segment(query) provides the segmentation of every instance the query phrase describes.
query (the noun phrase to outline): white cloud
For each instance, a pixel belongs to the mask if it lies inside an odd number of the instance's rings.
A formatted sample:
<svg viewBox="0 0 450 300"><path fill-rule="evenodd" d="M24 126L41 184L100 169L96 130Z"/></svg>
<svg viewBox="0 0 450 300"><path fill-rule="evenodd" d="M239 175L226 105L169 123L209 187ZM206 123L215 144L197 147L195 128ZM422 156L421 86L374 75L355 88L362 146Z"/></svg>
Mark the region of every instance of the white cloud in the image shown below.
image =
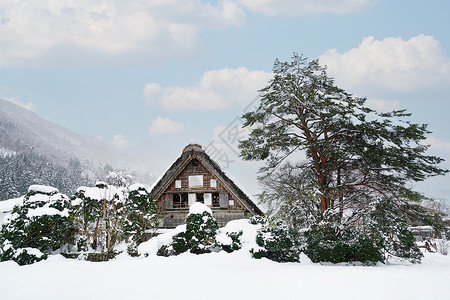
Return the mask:
<svg viewBox="0 0 450 300"><path fill-rule="evenodd" d="M169 118L166 118L159 116L154 120L153 120L149 128L148 129L151 135L169 135L179 133L184 130L184 125L182 122L178 121L173 121Z"/></svg>
<svg viewBox="0 0 450 300"><path fill-rule="evenodd" d="M119 149L123 149L130 145L130 143L128 139L124 136L121 134L118 134L114 135L112 140L111 143L114 146Z"/></svg>
<svg viewBox="0 0 450 300"><path fill-rule="evenodd" d="M235 69L228 69L214 70L205 72L200 80L196 85L187 87L173 86L163 87L156 83L151 83L144 86L144 96L149 104L162 104L166 109L173 110L209 110L220 109L228 106L233 103L245 102L249 102L257 96L257 91L266 85L272 74L264 71L251 71L242 67Z"/></svg>
<svg viewBox="0 0 450 300"><path fill-rule="evenodd" d="M215 162L219 164L222 169L228 169L231 164L235 163L238 159L238 155L240 151L238 147L239 141L243 139L248 137L249 131L248 129L243 129L240 122L234 122L226 126L221 125L213 128L213 139L209 144L205 146L205 151Z"/></svg>
<svg viewBox="0 0 450 300"><path fill-rule="evenodd" d="M421 34L406 41L400 38L386 38L380 41L370 37L365 37L358 48L354 48L342 54L338 53L336 49L329 50L320 57L320 64L327 65L329 73L335 77L337 82L345 87L370 86L385 87L389 89L402 91L419 88L432 86L443 83L450 83L450 59L446 57L439 42L434 37Z"/></svg>
<svg viewBox="0 0 450 300"><path fill-rule="evenodd" d="M422 143L425 145L430 145L430 149L438 152L442 152L448 154L446 155L450 155L450 143L441 141L438 139L432 136L428 137L427 137L425 141Z"/></svg>
<svg viewBox="0 0 450 300"><path fill-rule="evenodd" d="M34 106L33 106L32 102L24 103L20 101L17 97L2 97L2 99L13 103L19 106L28 110L33 110Z"/></svg>
<svg viewBox="0 0 450 300"><path fill-rule="evenodd" d="M368 99L366 102L367 106L378 111L382 111L386 112L400 109L400 106L398 102L396 101L379 100L373 99Z"/></svg>
<svg viewBox="0 0 450 300"><path fill-rule="evenodd" d="M117 60L128 54L128 59L133 59L137 53L149 59L157 60L163 57L183 56L195 49L199 30L206 28L218 29L233 25L239 26L245 22L245 14L237 4L229 0L222 1L215 5L195 0L148 1L144 0L131 0L127 1L105 0L34 1L2 0L0 4L0 66L20 64L42 64L42 59L59 55L61 61L68 57L74 57L80 60L87 57L101 59L109 58Z"/></svg>
<svg viewBox="0 0 450 300"><path fill-rule="evenodd" d="M356 12L366 9L374 5L378 0L318 0L314 1L308 0L238 0L239 3L253 11L271 16L282 15L294 16L312 14L319 14L328 13L340 15Z"/></svg>

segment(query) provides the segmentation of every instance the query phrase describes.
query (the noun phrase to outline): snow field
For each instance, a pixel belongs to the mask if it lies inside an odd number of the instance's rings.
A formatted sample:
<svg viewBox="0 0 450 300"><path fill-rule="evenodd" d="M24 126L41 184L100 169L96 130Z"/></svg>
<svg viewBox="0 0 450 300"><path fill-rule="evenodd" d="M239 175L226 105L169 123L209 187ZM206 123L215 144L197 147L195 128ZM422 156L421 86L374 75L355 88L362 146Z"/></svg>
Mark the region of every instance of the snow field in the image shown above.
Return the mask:
<svg viewBox="0 0 450 300"><path fill-rule="evenodd" d="M186 253L177 256L163 257L155 256L158 248L169 243L173 235L186 229L184 224L139 245L140 257L132 258L124 252L109 262L96 263L79 260L66 259L59 255L50 256L47 260L30 265L18 266L14 261L0 262L0 299L122 299L181 299L185 300L218 299L243 299L247 300L284 299L389 299L397 300L426 299L450 299L450 257L426 252L421 264L415 264L393 261L386 265L380 263L375 267L323 264L314 264L305 255L301 255L301 263L278 263L265 259L258 260L251 258L250 249L257 247L255 237L261 225L253 225L244 219L229 222L225 227L219 229L216 239L225 244L232 241L225 233L244 231L241 237L242 249L230 254L223 252L198 255ZM9 209L13 204L23 200L19 198L3 204L0 208ZM190 213L200 213L206 210L203 205L195 205Z"/></svg>
<svg viewBox="0 0 450 300"><path fill-rule="evenodd" d="M187 253L168 258L152 256L145 258L133 258L122 256L110 262L100 263L65 259L60 256L52 256L47 260L31 265L20 267L12 262L0 262L0 293L2 299L187 299L352 299L447 299L449 295L450 273L450 257L437 254L426 253L421 265L402 264L380 265L374 267L312 264L302 257L302 263L277 263L264 259L256 260L240 251L229 254L224 252L198 255Z"/></svg>

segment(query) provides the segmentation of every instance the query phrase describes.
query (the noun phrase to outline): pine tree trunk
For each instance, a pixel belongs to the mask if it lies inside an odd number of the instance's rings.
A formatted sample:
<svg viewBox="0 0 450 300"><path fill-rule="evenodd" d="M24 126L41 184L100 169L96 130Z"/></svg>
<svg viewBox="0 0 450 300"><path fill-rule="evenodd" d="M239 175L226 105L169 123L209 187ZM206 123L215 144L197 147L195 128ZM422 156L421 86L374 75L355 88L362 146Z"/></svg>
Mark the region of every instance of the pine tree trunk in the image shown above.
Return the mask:
<svg viewBox="0 0 450 300"><path fill-rule="evenodd" d="M326 210L331 207L330 203L330 199L326 186L327 179L325 173L321 172L319 175L318 179L319 185L321 189L321 194L322 192L320 199L321 203L320 204L321 210L322 216Z"/></svg>

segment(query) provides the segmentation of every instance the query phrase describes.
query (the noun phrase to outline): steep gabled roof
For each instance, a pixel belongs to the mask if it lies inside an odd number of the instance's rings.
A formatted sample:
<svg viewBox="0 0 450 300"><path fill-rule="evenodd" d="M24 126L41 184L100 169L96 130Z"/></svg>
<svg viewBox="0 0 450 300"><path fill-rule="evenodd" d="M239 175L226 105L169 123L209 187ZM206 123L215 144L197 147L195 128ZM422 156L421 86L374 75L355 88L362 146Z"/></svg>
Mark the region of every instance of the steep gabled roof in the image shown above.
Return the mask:
<svg viewBox="0 0 450 300"><path fill-rule="evenodd" d="M212 160L205 152L199 144L190 144L184 148L181 156L175 161L153 188L151 192L154 198L158 198L170 185L173 180L181 173L192 158L197 158L206 168L209 171L213 174L225 185L226 189L234 195L242 204L247 210L255 214L263 214L259 207L230 179L226 175L220 168L217 163Z"/></svg>

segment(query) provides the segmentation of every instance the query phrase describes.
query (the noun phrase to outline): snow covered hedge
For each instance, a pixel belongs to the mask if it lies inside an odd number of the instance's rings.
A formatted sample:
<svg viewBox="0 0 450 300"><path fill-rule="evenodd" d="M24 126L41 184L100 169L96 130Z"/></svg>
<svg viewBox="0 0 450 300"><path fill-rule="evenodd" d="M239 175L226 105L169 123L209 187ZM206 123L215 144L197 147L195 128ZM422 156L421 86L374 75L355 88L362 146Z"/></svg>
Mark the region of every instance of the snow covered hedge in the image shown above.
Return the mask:
<svg viewBox="0 0 450 300"><path fill-rule="evenodd" d="M283 222L269 222L263 217L230 221L225 227L219 229L217 222L212 215L211 209L201 203L195 203L190 207L190 211L186 219L186 224L178 226L173 232L161 235L145 243L139 247L139 252L146 256L154 254L164 256L177 255L188 251L195 254L224 251L228 253L236 251L243 251L255 258L262 258L264 257L277 262L298 262L300 253L300 241L298 232L293 228L288 226Z"/></svg>
<svg viewBox="0 0 450 300"><path fill-rule="evenodd" d="M254 218L231 221L224 228L219 228L210 208L201 203L196 203L191 206L185 225L180 225L176 229L146 241L152 230L156 230L158 221L155 203L147 189L141 185L132 185L128 187L116 187L100 181L95 187L80 187L71 199L54 188L36 185L30 187L21 205L16 205L6 218L0 230L0 261L13 260L22 265L36 262L56 253L71 254L72 257L82 256L97 260L111 259L120 251L125 251L134 256L161 255L165 256L176 255L186 252L197 254L224 251L229 253L237 251L256 258L265 258L279 262L299 262L300 252L304 251L313 262L362 262L369 265L385 260L387 255L405 258L413 262L420 260L421 254L414 243L414 238L401 221L397 223L387 222L383 214L389 210L376 210L376 215L369 218L364 231L354 227L337 226L333 223L323 222L304 230L304 236L284 221L259 216Z"/></svg>
<svg viewBox="0 0 450 300"><path fill-rule="evenodd" d="M301 241L299 233L294 227L290 226L285 222L280 220L267 220L264 218L260 218L256 221L263 225L262 229L258 231L256 238L256 242L260 249L252 249L251 252L253 257L258 259L264 257L277 262L300 262L301 245Z"/></svg>
<svg viewBox="0 0 450 300"><path fill-rule="evenodd" d="M382 247L382 243L376 231L369 235L358 232L355 230L350 230L338 233L338 230L330 224L324 224L320 226L314 226L306 232L306 247L305 252L313 262L329 262L333 263L348 262L360 262L369 265L384 261L384 255Z"/></svg>
<svg viewBox="0 0 450 300"><path fill-rule="evenodd" d="M154 255L165 256L177 255L183 253L188 252L196 254L224 251L228 253L236 251L241 251L250 255L250 249L259 248L256 243L256 235L262 224L250 223L249 219L232 220L225 227L219 228L210 208L201 203L196 203L190 207L190 212L186 218L186 224L180 225L174 229L159 235L138 246L138 253L145 257Z"/></svg>
<svg viewBox="0 0 450 300"><path fill-rule="evenodd" d="M142 185L134 184L127 188L109 185L103 182L98 182L95 187L80 187L72 199L72 204L73 208L71 213L78 229L76 240L78 251L86 252L113 253L116 245L121 242L128 242L133 244L130 249L131 252L139 243L145 240L146 232L151 229L156 229L157 225L157 218L156 205L149 191Z"/></svg>
<svg viewBox="0 0 450 300"><path fill-rule="evenodd" d="M71 199L52 187L37 185L30 186L28 193L23 197L23 202L14 206L10 214L6 216L0 231L0 261L13 260L21 265L30 264L45 259L51 254L61 253L72 257L80 255L87 257L98 254L102 259L114 257L116 253L115 248L119 243L124 242L129 244L130 252L137 252L137 245L146 239L149 232L157 227L157 220L156 205L148 190L142 185L135 184L128 187L117 187L100 182L94 187L80 187Z"/></svg>
<svg viewBox="0 0 450 300"><path fill-rule="evenodd" d="M29 189L23 200L23 205L16 205L13 209L10 215L7 216L0 231L0 261L13 260L21 265L33 263L44 259L50 254L59 252L73 242L76 229L72 221L69 217L69 212L70 200L66 195L59 193L57 189L38 185L33 185Z"/></svg>

